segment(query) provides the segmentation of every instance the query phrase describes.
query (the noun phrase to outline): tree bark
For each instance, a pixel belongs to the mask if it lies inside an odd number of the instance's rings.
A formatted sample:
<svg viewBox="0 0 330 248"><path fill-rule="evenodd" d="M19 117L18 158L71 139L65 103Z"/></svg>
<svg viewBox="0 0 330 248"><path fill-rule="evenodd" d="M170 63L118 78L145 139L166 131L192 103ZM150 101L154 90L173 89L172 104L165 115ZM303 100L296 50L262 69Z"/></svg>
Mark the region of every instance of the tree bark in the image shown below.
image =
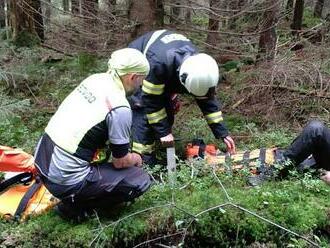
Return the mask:
<svg viewBox="0 0 330 248"><path fill-rule="evenodd" d="M31 11L33 15L34 28L39 38L42 43L45 41L44 27L43 20L41 4L41 1L39 0L32 0L31 5L32 8Z"/></svg>
<svg viewBox="0 0 330 248"><path fill-rule="evenodd" d="M164 9L163 0L156 0L156 27L163 27L164 23Z"/></svg>
<svg viewBox="0 0 330 248"><path fill-rule="evenodd" d="M210 12L209 17L208 30L211 32L208 32L206 42L211 45L214 46L219 42L219 35L217 32L219 28L219 21L218 17ZM210 8L212 11L215 6L216 8L216 6L219 1L217 0L210 0Z"/></svg>
<svg viewBox="0 0 330 248"><path fill-rule="evenodd" d="M49 26L51 15L51 0L45 0L44 5L44 24L47 28Z"/></svg>
<svg viewBox="0 0 330 248"><path fill-rule="evenodd" d="M131 3L128 15L130 20L134 21L135 25L134 29L131 34L129 39L133 39L142 34L149 31L154 30L162 26L163 26L163 18L164 14L163 5L163 0L132 0Z"/></svg>
<svg viewBox="0 0 330 248"><path fill-rule="evenodd" d="M184 10L185 23L187 24L191 24L191 4L190 0L186 0L185 3L185 4L189 7Z"/></svg>
<svg viewBox="0 0 330 248"><path fill-rule="evenodd" d="M303 13L304 9L304 0L296 0L295 6L294 8L294 12L293 21L291 25L292 33L294 35L299 35L299 32L302 28Z"/></svg>
<svg viewBox="0 0 330 248"><path fill-rule="evenodd" d="M324 5L324 0L317 0L315 5L314 12L314 17L322 18L320 17L322 17L322 13Z"/></svg>
<svg viewBox="0 0 330 248"><path fill-rule="evenodd" d="M277 39L276 30L276 26L275 26L278 20L280 9L280 4L278 0L278 4L274 5L274 7L264 13L264 23L262 26L262 30L265 30L260 34L259 41L259 49L257 57L257 64L261 61L270 61L274 59ZM274 4L273 0L269 0L268 3L270 5Z"/></svg>
<svg viewBox="0 0 330 248"><path fill-rule="evenodd" d="M171 5L170 18L170 23L173 24L178 24L181 17L181 9L180 7L172 6ZM180 5L181 1L173 1L170 3L173 3L175 5Z"/></svg>
<svg viewBox="0 0 330 248"><path fill-rule="evenodd" d="M44 37L43 22L41 12L41 4L40 0L16 0L14 1L9 1L9 25L12 30L12 36L13 40L16 40L20 32L26 31L26 32L35 34L39 37L41 41L44 41Z"/></svg>
<svg viewBox="0 0 330 248"><path fill-rule="evenodd" d="M0 1L0 27L5 27L5 5L4 1Z"/></svg>
<svg viewBox="0 0 330 248"><path fill-rule="evenodd" d="M4 0L4 10L5 20L6 34L6 38L8 39L10 38L9 29L10 29L9 22L9 13L8 0Z"/></svg>

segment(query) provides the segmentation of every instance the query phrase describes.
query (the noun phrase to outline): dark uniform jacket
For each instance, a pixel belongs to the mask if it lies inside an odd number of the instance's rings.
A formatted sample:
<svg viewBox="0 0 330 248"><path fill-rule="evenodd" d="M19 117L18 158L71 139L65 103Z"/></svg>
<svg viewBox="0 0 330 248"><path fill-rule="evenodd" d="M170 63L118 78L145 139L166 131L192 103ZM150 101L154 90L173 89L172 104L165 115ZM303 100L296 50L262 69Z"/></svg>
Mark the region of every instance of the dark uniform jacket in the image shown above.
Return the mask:
<svg viewBox="0 0 330 248"><path fill-rule="evenodd" d="M157 37L151 44L147 42L151 39L154 32L150 32L140 37L129 44L129 48L134 48L145 53L150 65L150 71L142 86L142 90L133 97L133 102L140 104L144 107L149 123L154 130L157 138L163 137L171 133L171 127L173 123L173 113L171 113L170 98L173 93L189 93L179 80L179 70L181 65L186 58L197 53L197 48L193 45L189 39L182 35L166 30ZM223 123L222 114L220 110L220 105L214 95L206 99L201 99L194 97L197 103L204 115L213 133L216 138L223 138L228 135L228 131Z"/></svg>

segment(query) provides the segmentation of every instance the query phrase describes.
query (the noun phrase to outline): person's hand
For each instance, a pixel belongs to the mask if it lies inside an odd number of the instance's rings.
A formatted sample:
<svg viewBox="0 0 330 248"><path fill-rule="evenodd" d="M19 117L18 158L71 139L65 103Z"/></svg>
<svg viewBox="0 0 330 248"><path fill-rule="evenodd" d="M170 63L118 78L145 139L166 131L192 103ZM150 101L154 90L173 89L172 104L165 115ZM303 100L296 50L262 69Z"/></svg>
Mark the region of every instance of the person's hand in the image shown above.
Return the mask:
<svg viewBox="0 0 330 248"><path fill-rule="evenodd" d="M170 147L174 145L174 138L172 134L171 133L165 136L160 138L160 141L163 147Z"/></svg>
<svg viewBox="0 0 330 248"><path fill-rule="evenodd" d="M325 173L320 177L321 179L322 180L329 185L330 185L330 171L325 171Z"/></svg>
<svg viewBox="0 0 330 248"><path fill-rule="evenodd" d="M224 141L225 145L226 143L227 150L231 155L236 153L236 149L234 140L229 136L226 136L223 141Z"/></svg>
<svg viewBox="0 0 330 248"><path fill-rule="evenodd" d="M127 153L124 157L118 158L113 157L112 159L113 165L116 169L120 169L127 168L135 166L140 167L142 166L142 159L140 154L136 153Z"/></svg>
<svg viewBox="0 0 330 248"><path fill-rule="evenodd" d="M134 165L138 167L142 167L143 162L142 161L141 155L137 153L133 153L135 152L131 153L132 159L134 161Z"/></svg>

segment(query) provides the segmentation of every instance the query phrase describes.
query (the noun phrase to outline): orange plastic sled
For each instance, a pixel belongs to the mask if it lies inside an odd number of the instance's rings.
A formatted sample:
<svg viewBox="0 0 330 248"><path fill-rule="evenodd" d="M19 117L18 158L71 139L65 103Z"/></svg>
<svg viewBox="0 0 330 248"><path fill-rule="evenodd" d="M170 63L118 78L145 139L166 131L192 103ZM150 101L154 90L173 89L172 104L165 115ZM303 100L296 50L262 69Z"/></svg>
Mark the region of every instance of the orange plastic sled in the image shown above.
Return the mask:
<svg viewBox="0 0 330 248"><path fill-rule="evenodd" d="M34 180L28 185L16 185L11 187L0 195L0 216L6 219L11 219L16 218L23 222L27 217L37 215L42 213L54 206L59 201L54 197L53 197L43 185L37 190L29 200L24 211L18 216L15 216L18 207L22 199L27 192L35 181Z"/></svg>
<svg viewBox="0 0 330 248"><path fill-rule="evenodd" d="M39 180L36 181L36 170L33 156L17 148L13 148L6 146L0 146L0 172L21 172L17 176L2 182L0 182L0 188L3 192L0 192L0 217L8 219L14 219L22 221L32 215L37 215L47 210L57 204L58 200L53 196L51 194Z"/></svg>

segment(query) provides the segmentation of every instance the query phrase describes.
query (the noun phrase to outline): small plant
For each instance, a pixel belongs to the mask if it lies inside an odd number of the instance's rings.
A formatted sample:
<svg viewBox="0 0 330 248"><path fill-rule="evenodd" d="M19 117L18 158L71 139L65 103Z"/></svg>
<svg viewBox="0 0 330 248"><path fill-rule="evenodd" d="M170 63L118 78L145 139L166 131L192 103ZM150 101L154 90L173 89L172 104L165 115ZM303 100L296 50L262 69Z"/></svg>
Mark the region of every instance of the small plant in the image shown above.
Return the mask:
<svg viewBox="0 0 330 248"><path fill-rule="evenodd" d="M13 44L18 47L32 47L37 45L40 44L40 40L37 36L36 34L33 34L29 32L25 31L22 31L18 33L18 34L14 41L13 39Z"/></svg>
<svg viewBox="0 0 330 248"><path fill-rule="evenodd" d="M307 28L311 28L321 23L321 22L320 18L316 17L314 17L313 11L312 9L307 7L308 8L304 8L303 19L303 25Z"/></svg>
<svg viewBox="0 0 330 248"><path fill-rule="evenodd" d="M30 104L30 103L29 99L20 100L9 97L0 91L0 122L2 122L6 120L8 118L17 115L18 112L22 112L27 110L29 108Z"/></svg>
<svg viewBox="0 0 330 248"><path fill-rule="evenodd" d="M97 59L96 56L86 53L79 53L77 59L78 70L82 73L85 73L95 69Z"/></svg>
<svg viewBox="0 0 330 248"><path fill-rule="evenodd" d="M2 28L0 30L0 39L5 40L6 40L10 39L12 34L11 35L11 31L10 29Z"/></svg>

